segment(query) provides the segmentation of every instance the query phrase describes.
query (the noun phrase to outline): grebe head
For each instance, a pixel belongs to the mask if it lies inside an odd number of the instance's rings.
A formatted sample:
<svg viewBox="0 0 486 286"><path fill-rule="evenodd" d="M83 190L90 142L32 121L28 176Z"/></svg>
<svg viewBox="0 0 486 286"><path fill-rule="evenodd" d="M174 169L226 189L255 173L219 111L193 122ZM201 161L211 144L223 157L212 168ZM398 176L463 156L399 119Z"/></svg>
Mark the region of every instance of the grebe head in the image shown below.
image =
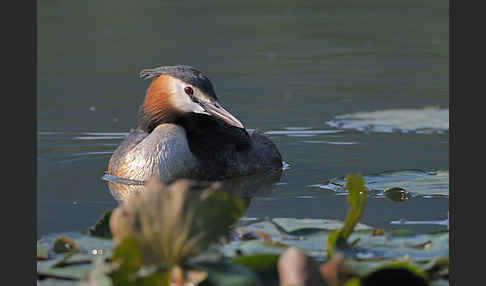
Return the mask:
<svg viewBox="0 0 486 286"><path fill-rule="evenodd" d="M179 65L177 66L165 66L152 69L145 69L140 72L140 77L144 79L154 78L154 79L147 90L145 99L141 109L141 125L150 131L159 124L173 122L183 115L190 112L210 115L231 125L240 128L244 128L243 124L237 119L219 103L210 80L201 72L190 66Z"/></svg>

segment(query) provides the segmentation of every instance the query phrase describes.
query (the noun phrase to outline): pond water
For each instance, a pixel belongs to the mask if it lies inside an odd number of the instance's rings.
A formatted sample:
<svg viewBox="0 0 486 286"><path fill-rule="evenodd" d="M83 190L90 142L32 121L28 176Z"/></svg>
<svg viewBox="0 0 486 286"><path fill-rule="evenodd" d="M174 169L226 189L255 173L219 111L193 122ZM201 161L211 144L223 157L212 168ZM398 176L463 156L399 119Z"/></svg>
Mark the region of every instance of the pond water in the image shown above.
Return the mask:
<svg viewBox="0 0 486 286"><path fill-rule="evenodd" d="M185 64L194 66L210 77L221 102L249 128L262 130L274 141L282 154L286 167L272 191L253 198L246 214L248 218L279 217L344 219L347 211L346 197L317 186L333 178L345 176L349 172L368 174L407 169L448 170L448 116L448 71L448 1L442 1L277 1L247 1L231 4L224 1L197 3L193 1L103 1L38 1L37 164L37 237L53 232L87 230L104 212L118 205L103 178L110 155L130 129L135 127L137 111L149 82L137 78L141 69L164 65ZM401 225L396 221L442 221L448 217L448 196L432 197L417 196L399 203L382 197L370 197L361 222L380 228L409 228L422 232L444 229L443 225L425 223ZM404 128L385 128L340 122L363 112L382 115L390 111L404 110L391 123L400 125L400 118L416 118L416 125L422 122L424 129L414 130L407 121Z"/></svg>

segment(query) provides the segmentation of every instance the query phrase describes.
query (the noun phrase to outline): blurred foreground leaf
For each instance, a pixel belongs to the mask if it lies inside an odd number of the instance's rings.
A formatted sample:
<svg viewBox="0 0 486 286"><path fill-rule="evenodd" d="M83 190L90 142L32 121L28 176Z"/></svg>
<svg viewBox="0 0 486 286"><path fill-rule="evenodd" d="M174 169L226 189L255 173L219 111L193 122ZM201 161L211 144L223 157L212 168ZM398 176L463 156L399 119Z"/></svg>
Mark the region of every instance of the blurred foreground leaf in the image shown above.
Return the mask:
<svg viewBox="0 0 486 286"><path fill-rule="evenodd" d="M137 246L137 242L134 238L130 237L125 237L122 242L118 244L113 253L112 260L119 263L118 269L114 274L112 278L116 286L117 285L128 285L135 280L135 274L140 268L142 264L142 257L139 249Z"/></svg>
<svg viewBox="0 0 486 286"><path fill-rule="evenodd" d="M143 193L137 193L132 196L113 212L110 221L110 226L115 242L120 243L125 237L133 237L140 251L143 264L148 265L152 264L157 265L164 264L170 267L201 253L227 233L230 227L244 212L244 204L239 198L218 190L219 184L202 184L187 180L179 180L168 186L152 179Z"/></svg>

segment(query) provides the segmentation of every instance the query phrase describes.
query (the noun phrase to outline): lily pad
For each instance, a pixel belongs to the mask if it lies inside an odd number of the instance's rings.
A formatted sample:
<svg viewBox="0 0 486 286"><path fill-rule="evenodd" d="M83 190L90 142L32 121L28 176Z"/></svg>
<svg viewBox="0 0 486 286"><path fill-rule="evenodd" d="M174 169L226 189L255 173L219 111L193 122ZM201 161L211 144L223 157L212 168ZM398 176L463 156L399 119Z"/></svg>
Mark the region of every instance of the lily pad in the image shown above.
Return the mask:
<svg viewBox="0 0 486 286"><path fill-rule="evenodd" d="M90 271L94 260L99 257L108 257L113 250L114 244L111 240L96 238L85 234L74 232L62 233L51 234L43 237L38 241L38 245L50 245L52 249L56 243L67 241L71 244L76 246L75 250L70 252L56 254L53 250L49 260L37 261L37 274L42 277L48 277L48 279L41 280L41 285L47 285L44 281L51 281L55 278L77 280L82 279L86 273Z"/></svg>
<svg viewBox="0 0 486 286"><path fill-rule="evenodd" d="M275 218L271 220L284 229L286 232L291 233L302 230L307 229L333 230L340 229L344 225L343 221L332 219L319 219L309 218L305 219L287 218ZM354 229L355 231L364 230L369 230L373 229L372 227L358 222Z"/></svg>
<svg viewBox="0 0 486 286"><path fill-rule="evenodd" d="M87 272L92 269L90 264L75 264L64 267L53 267L51 263L48 267L39 267L39 264L45 264L49 262L38 262L37 273L38 275L64 279L78 280L82 279Z"/></svg>
<svg viewBox="0 0 486 286"><path fill-rule="evenodd" d="M449 233L445 231L431 234L419 234L408 231L406 236L391 230L381 230L379 236L368 226L364 226L362 230L353 232L348 239L356 249L353 257L346 259L346 264L354 270L352 271L361 277L394 261L403 261L412 263L424 271L429 271L433 268L437 268L437 259L447 259L449 251ZM331 220L321 229L316 229L326 220L292 219L274 220L276 221L261 221L240 227L246 231L267 231L268 236L272 239L288 246L295 246L318 261L327 261L327 255L326 242L334 227L341 227L343 222ZM58 278L81 280L91 273L94 275L94 263L112 255L114 244L111 240L102 239L86 235L73 233L65 235L74 241L82 251L67 258L60 254L51 259L37 262L37 274L47 278L40 281L40 285L50 285L43 282L52 281L56 283L62 281L53 279ZM236 258L235 262L242 260L241 255L266 255L274 260L275 257L284 253L287 247L269 245L261 238L250 240L234 240L217 248L227 257L232 257ZM224 275L231 273L231 277L243 285L249 281L235 275L233 266L212 267L221 259L216 260L207 265L208 277L207 283L218 284ZM298 225L300 220L302 226L316 228L314 232L303 232L301 228L292 227L294 223ZM103 255L92 255L89 250L104 249ZM271 268L261 270L259 276L271 270L272 262L265 266ZM56 238L49 237L41 239L42 245ZM100 279L107 283L106 277L100 271ZM64 267L55 267L62 260L64 260ZM447 269L438 269L436 273L443 273ZM252 266L246 261L243 265ZM330 229L325 229L330 225L334 226ZM279 228L290 232L280 231ZM234 231L239 231L238 226ZM291 222L290 226L285 224Z"/></svg>
<svg viewBox="0 0 486 286"><path fill-rule="evenodd" d="M368 226L358 224L360 231L353 232L348 239L357 248L354 256L362 260L377 260L400 259L404 258L414 261L427 261L436 257L447 257L449 249L448 241L449 237L449 232L442 232L431 234L418 234L411 231L403 230L399 232L391 230L381 230L380 235L376 235L372 228ZM270 230L267 235L273 240L287 246L294 246L306 252L309 256L322 261L327 259L327 249L326 242L329 236L332 232L332 229L322 229L312 232L304 232L299 228L286 228L291 231L290 233L280 232L268 222L257 222L255 228L263 232ZM268 244L262 239L258 238L251 240L235 240L222 246L221 249L226 256L235 257L240 254L244 255L263 254L282 254L286 248ZM289 219L293 224L298 225L299 221L303 221L302 225L305 225L309 219ZM247 231L253 228L251 224L242 228ZM341 226L342 222L336 221L335 226ZM235 231L241 231L237 227Z"/></svg>
<svg viewBox="0 0 486 286"><path fill-rule="evenodd" d="M399 191L402 198L406 195L406 198L411 197L448 197L449 193L449 174L448 170L427 171L423 170L402 170L398 171L388 171L376 174L363 175L366 188L371 195L375 197L391 197L387 193ZM323 184L313 185L309 187L317 187L335 192L344 194L348 192L345 187L345 177L331 179Z"/></svg>
<svg viewBox="0 0 486 286"><path fill-rule="evenodd" d="M386 133L390 133L400 131L404 133L413 132L420 134L438 134L449 131L449 110L431 107L420 109L397 109L366 112L360 112L335 116L333 120L327 121L326 124L335 128Z"/></svg>

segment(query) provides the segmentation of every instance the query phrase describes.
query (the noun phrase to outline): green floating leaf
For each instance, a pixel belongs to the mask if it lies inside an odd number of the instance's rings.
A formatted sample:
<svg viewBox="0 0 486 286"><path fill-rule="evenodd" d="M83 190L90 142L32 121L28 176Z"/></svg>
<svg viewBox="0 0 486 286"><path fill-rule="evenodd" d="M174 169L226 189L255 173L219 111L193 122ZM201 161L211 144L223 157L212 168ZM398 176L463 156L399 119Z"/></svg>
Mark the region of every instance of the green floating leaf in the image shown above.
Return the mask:
<svg viewBox="0 0 486 286"><path fill-rule="evenodd" d="M104 213L99 221L92 227L88 229L88 233L93 236L98 237L110 239L112 238L111 230L110 229L109 222L112 212L112 210L111 210Z"/></svg>
<svg viewBox="0 0 486 286"><path fill-rule="evenodd" d="M285 248L277 247L266 244L263 240L252 240L248 241L234 241L228 244L224 245L221 249L225 256L229 257L233 257L238 256L237 252L243 255L268 254L281 255L285 250Z"/></svg>

